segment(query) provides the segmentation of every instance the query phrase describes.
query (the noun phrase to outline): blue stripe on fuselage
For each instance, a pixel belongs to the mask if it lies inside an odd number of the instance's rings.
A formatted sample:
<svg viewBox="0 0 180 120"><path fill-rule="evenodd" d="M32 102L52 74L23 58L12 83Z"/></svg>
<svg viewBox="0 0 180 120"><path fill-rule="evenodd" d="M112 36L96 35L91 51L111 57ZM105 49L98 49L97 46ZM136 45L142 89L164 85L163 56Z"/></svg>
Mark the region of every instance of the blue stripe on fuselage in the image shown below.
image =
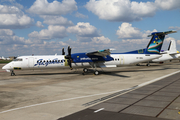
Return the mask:
<svg viewBox="0 0 180 120"><path fill-rule="evenodd" d="M86 53L77 53L75 54L71 54L71 56L73 60L74 63L85 62L92 62L105 61L109 61L114 60L112 57L108 56L104 57L98 56L93 55L95 56L87 56Z"/></svg>
<svg viewBox="0 0 180 120"><path fill-rule="evenodd" d="M110 53L113 54L156 54L158 53L149 52L148 53L147 48L143 49L141 49L128 52L120 53Z"/></svg>

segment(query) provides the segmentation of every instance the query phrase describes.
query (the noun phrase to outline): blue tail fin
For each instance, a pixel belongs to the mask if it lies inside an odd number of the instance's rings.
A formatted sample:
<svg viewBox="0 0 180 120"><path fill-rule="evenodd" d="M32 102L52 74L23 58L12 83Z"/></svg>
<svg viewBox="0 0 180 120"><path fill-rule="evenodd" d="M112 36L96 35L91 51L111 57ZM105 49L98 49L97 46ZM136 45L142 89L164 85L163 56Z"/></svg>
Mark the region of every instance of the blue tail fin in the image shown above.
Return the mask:
<svg viewBox="0 0 180 120"><path fill-rule="evenodd" d="M161 50L161 46L162 47L165 36L166 35L171 33L175 33L177 31L167 31L165 32L154 32L150 35L148 37L152 36L152 37L146 49L146 54L159 54Z"/></svg>

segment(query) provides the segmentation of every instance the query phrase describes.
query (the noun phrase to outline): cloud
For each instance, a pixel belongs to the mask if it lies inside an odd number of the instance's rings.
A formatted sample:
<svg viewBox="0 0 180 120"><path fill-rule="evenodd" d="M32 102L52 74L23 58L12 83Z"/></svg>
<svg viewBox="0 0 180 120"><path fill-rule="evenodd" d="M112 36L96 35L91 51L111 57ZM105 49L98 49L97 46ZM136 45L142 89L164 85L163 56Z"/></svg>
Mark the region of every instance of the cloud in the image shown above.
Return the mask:
<svg viewBox="0 0 180 120"><path fill-rule="evenodd" d="M8 29L0 29L0 36L13 36L14 34L12 30Z"/></svg>
<svg viewBox="0 0 180 120"><path fill-rule="evenodd" d="M180 45L180 40L177 40L177 44ZM178 48L178 50L179 50L179 49Z"/></svg>
<svg viewBox="0 0 180 120"><path fill-rule="evenodd" d="M24 8L23 5L20 4L15 1L17 0L1 0L1 4L2 3L4 2L6 5L7 1L9 5L9 3L13 6L15 6L19 8L19 9L23 9Z"/></svg>
<svg viewBox="0 0 180 120"><path fill-rule="evenodd" d="M99 37L93 37L92 40L93 43L97 43L98 45L98 43L103 44L101 43L105 44L108 44L112 41L108 38L106 38L103 36Z"/></svg>
<svg viewBox="0 0 180 120"><path fill-rule="evenodd" d="M76 12L75 17L81 18L85 18L84 19L89 17L86 15L84 15L78 12Z"/></svg>
<svg viewBox="0 0 180 120"><path fill-rule="evenodd" d="M75 25L71 22L73 21L68 21L68 19L61 16L53 16L44 15L40 16L44 19L43 23L50 25L57 25L66 26L70 26Z"/></svg>
<svg viewBox="0 0 180 120"><path fill-rule="evenodd" d="M169 29L174 30L175 30L179 31L180 29L180 27L176 26L175 27L171 26L170 25Z"/></svg>
<svg viewBox="0 0 180 120"><path fill-rule="evenodd" d="M175 40L175 38L167 36L165 37L165 41L169 42L171 40Z"/></svg>
<svg viewBox="0 0 180 120"><path fill-rule="evenodd" d="M104 19L110 21L117 21L128 22L137 21L141 20L146 17L150 17L154 16L159 9L168 10L176 9L180 7L180 1L178 0L157 0L154 2L138 2L127 0L97 0L99 1L94 0L90 0L85 6L88 11L90 11L96 15L101 19Z"/></svg>
<svg viewBox="0 0 180 120"><path fill-rule="evenodd" d="M18 44L22 45L32 43L28 40L27 40L23 37L19 37L14 34L12 30L8 29L0 29L0 45L7 45Z"/></svg>
<svg viewBox="0 0 180 120"><path fill-rule="evenodd" d="M27 28L31 26L33 24L34 20L28 16L23 13L25 12L23 12L18 8L14 6L12 6L0 5L0 28L3 29L18 29Z"/></svg>
<svg viewBox="0 0 180 120"><path fill-rule="evenodd" d="M130 39L133 38L131 39L138 38L142 38L142 32L140 32L140 30L134 27L132 27L132 24L126 23L122 23L120 27L119 25L119 28L116 33L117 36L118 34L118 38L129 39Z"/></svg>
<svg viewBox="0 0 180 120"><path fill-rule="evenodd" d="M155 0L155 5L156 3L157 7L161 8L163 10L171 10L175 9L180 8L180 0Z"/></svg>
<svg viewBox="0 0 180 120"><path fill-rule="evenodd" d="M151 34L153 32L157 32L157 30L155 29L151 31L149 30L145 31L141 31L137 28L133 27L132 24L130 24L125 22L121 24L122 25L118 27L120 28L116 31L116 35L118 35L118 38L121 39L122 39L122 43L135 44L139 44L143 45L141 44L145 45L148 44L148 43L150 40L149 36L148 38L147 36Z"/></svg>
<svg viewBox="0 0 180 120"><path fill-rule="evenodd" d="M37 21L36 26L40 28L44 28L44 27L40 21Z"/></svg>
<svg viewBox="0 0 180 120"><path fill-rule="evenodd" d="M70 34L71 33L75 34L79 37L99 37L100 36L98 31L97 28L91 25L90 24L90 23L79 22L79 23L76 24L78 25L68 27L67 30Z"/></svg>
<svg viewBox="0 0 180 120"><path fill-rule="evenodd" d="M29 34L28 36L31 38L43 40L57 39L61 39L67 36L66 32L66 28L63 26L56 26L50 25L49 24L48 29L44 29L39 32L35 31Z"/></svg>
<svg viewBox="0 0 180 120"><path fill-rule="evenodd" d="M40 15L61 15L69 13L73 12L71 11L76 11L77 9L76 3L77 4L74 0L63 0L62 3L57 1L58 0L54 0L54 1L50 3L46 0L36 0L33 4L28 10L28 12Z"/></svg>
<svg viewBox="0 0 180 120"><path fill-rule="evenodd" d="M15 14L20 12L20 9L14 6L12 6L0 5L0 14Z"/></svg>
<svg viewBox="0 0 180 120"><path fill-rule="evenodd" d="M12 56L21 55L29 55L33 54L37 55L46 55L51 54L51 55L56 53L61 54L61 50L64 46L66 54L68 54L67 53L66 49L69 44L72 48L72 53L87 52L91 52L103 49L113 48L117 49L116 50L112 52L119 52L117 53L130 51L132 50L141 49L146 47L151 38L147 36L148 33L149 34L156 31L156 30L151 31L149 30L145 31L141 31L142 35L142 37L143 38L137 39L125 39L116 41L112 41L112 40L104 36L94 37L87 37L91 40L86 42L87 41L74 40L70 39L66 41L42 41L44 40L40 38L43 36L44 37L41 31L36 34L36 31L35 33L36 35L33 39L33 36L28 39L26 39L23 37L19 37L14 34L12 30L8 29L1 29L0 32L0 54L2 54L2 56L5 52L7 54L4 56L9 56L14 55ZM165 50L168 48L169 43L168 39L169 40L174 38L166 36L165 42L164 42L163 46L166 45ZM46 32L44 32L44 34L50 33L47 38L51 37L52 38L54 37L49 35L51 34L50 32L52 28L56 28L55 27L54 25L50 30L49 25L48 29L41 30ZM180 43L180 39L178 42L177 40L177 48ZM145 36L146 35L146 37L144 37L143 36Z"/></svg>
<svg viewBox="0 0 180 120"><path fill-rule="evenodd" d="M143 40L145 38L153 32L157 32L157 30L155 29L152 31L149 30L141 32L140 29L133 27L132 28L132 24L124 22L125 23L120 24L122 25L118 27L120 28L116 31L116 36L117 34L119 39L123 39L123 42L128 42L126 41L130 42L134 42L132 41L137 42Z"/></svg>
<svg viewBox="0 0 180 120"><path fill-rule="evenodd" d="M92 12L96 15L101 19L103 19L111 21L128 21L126 22L142 20L143 17L150 17L154 15L157 9L152 2L145 2L147 3L142 2L138 3L139 2L132 2L129 0L101 0L97 1L93 0L90 0L85 6L87 9L88 10Z"/></svg>

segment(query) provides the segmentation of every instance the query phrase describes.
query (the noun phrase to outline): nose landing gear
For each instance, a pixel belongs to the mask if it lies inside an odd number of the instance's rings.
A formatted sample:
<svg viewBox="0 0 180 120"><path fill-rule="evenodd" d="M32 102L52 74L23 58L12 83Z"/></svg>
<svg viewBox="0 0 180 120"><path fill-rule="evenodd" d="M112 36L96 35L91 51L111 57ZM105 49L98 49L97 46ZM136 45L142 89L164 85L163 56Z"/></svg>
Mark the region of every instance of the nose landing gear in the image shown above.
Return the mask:
<svg viewBox="0 0 180 120"><path fill-rule="evenodd" d="M13 70L11 72L11 76L16 76Z"/></svg>

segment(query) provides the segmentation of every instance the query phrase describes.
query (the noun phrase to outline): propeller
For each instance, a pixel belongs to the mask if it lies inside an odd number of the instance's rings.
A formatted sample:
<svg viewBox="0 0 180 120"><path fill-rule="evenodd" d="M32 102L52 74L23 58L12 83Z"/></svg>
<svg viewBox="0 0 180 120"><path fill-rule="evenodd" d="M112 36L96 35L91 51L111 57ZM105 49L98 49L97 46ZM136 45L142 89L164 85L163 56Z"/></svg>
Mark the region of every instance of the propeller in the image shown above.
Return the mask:
<svg viewBox="0 0 180 120"><path fill-rule="evenodd" d="M67 51L68 49L68 55L65 56L65 59L67 59L68 65L69 65L71 70L74 69L72 67L72 63L71 50L71 49L69 45Z"/></svg>
<svg viewBox="0 0 180 120"><path fill-rule="evenodd" d="M65 55L64 48L62 50L62 55Z"/></svg>

